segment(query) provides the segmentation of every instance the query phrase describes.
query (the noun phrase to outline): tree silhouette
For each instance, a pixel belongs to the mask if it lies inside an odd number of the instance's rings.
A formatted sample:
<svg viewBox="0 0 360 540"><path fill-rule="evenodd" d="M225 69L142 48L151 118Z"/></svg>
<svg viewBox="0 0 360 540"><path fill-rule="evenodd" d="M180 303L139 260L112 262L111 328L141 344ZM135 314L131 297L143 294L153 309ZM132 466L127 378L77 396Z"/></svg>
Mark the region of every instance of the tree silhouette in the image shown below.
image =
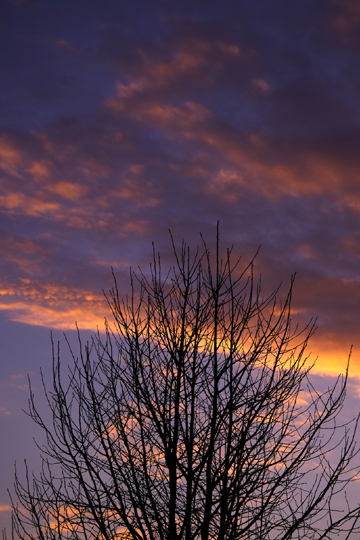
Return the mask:
<svg viewBox="0 0 360 540"><path fill-rule="evenodd" d="M20 538L59 539L207 540L329 538L341 532L346 539L358 531L359 505L349 505L344 488L356 475L351 461L357 452L354 439L357 423L335 426L345 398L346 376L324 393L320 393L310 384L305 347L315 328L311 322L303 332L292 325L290 310L293 282L283 304L277 301L278 289L265 298L253 274L254 259L241 271L239 259L234 262L231 248L221 260L218 237L214 258L205 242L193 257L185 243L179 251L174 247L174 266L163 276L159 257L155 253L149 274L131 272L131 294L121 301L115 279L108 300L115 322L112 328L106 323L106 338L95 335L91 344L80 344L78 358L73 352L67 380L61 374L59 348L53 347L53 387L45 392L54 423L48 427L36 409L31 389L29 414L46 435L46 444L41 446L42 470L37 478L28 473L22 482L16 473L13 503L13 534Z"/></svg>

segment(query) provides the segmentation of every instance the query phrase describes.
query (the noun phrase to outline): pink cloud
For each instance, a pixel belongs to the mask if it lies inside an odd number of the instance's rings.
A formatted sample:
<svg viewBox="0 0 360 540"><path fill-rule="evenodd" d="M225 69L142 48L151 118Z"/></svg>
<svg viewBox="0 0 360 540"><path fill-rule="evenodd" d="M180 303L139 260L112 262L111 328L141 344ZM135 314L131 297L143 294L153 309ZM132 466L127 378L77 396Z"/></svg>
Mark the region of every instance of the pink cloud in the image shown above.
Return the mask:
<svg viewBox="0 0 360 540"><path fill-rule="evenodd" d="M66 199L71 201L75 201L86 195L88 191L88 187L73 183L62 181L64 182L59 182L48 185L46 189L59 195Z"/></svg>
<svg viewBox="0 0 360 540"><path fill-rule="evenodd" d="M35 181L42 181L47 179L50 177L51 163L44 161L33 161L30 168L28 168L26 172L27 172L32 175Z"/></svg>
<svg viewBox="0 0 360 540"><path fill-rule="evenodd" d="M358 0L341 0L332 4L331 15L330 19L332 28L336 30L341 35L346 39L350 38L353 32L357 30L360 24L360 6Z"/></svg>
<svg viewBox="0 0 360 540"><path fill-rule="evenodd" d="M261 79L254 79L252 82L255 87L260 90L264 92L268 92L271 88L271 87L265 80Z"/></svg>
<svg viewBox="0 0 360 540"><path fill-rule="evenodd" d="M0 168L7 173L13 176L18 176L18 167L22 161L20 152L11 144L11 142L3 138L0 138Z"/></svg>
<svg viewBox="0 0 360 540"><path fill-rule="evenodd" d="M196 76L199 71L210 65L214 66L218 69L222 69L222 61L228 58L241 57L243 60L246 56L237 45L218 41L214 43L194 39L189 42L182 45L184 49L174 54L173 58L167 62L163 62L156 59L145 60L145 67L142 74L131 78L127 84L117 83L117 94L107 102L108 107L116 111L122 111L125 106L125 102L131 98L136 97L147 92L171 85L185 75L193 74ZM203 75L210 79L210 74Z"/></svg>
<svg viewBox="0 0 360 540"><path fill-rule="evenodd" d="M2 207L6 210L12 213L20 212L19 213L31 216L39 216L45 214L50 214L55 218L61 214L61 206L57 203L41 200L41 194L37 197L32 197L19 193L9 193L9 194L0 196L0 207Z"/></svg>

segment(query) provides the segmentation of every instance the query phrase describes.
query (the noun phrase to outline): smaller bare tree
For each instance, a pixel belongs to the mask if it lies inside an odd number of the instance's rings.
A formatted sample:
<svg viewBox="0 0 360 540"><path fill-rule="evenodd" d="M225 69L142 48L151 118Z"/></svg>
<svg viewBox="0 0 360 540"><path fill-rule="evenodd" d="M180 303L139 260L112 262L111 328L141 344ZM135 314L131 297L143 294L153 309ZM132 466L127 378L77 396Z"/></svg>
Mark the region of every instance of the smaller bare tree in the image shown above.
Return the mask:
<svg viewBox="0 0 360 540"><path fill-rule="evenodd" d="M45 393L54 423L47 426L35 406L33 393L30 394L30 416L46 435L46 444L40 447L43 466L37 478L26 471L25 482L16 475L13 505L13 534L22 539L58 540L62 539L205 540L289 540L295 538L322 540L342 534L344 539L358 536L359 503L349 504L345 488L354 478L353 459L356 454L355 441L357 422L337 427L336 420L344 404L347 376L338 379L334 387L321 394L310 383L305 348L315 328L311 323L302 333L292 325L290 310L293 282L283 304L276 301L278 290L264 298L253 276L253 260L241 272L239 260L233 262L231 250L221 260L218 241L213 259L206 244L193 257L184 243L179 251L174 247L174 266L164 277L159 258L154 254L149 276L131 273L131 295L124 300L120 299L116 283L108 299L115 321L115 331L107 325L105 339L95 335L90 346L81 344L79 355L73 357L67 380L62 377L59 350L53 349L53 387Z"/></svg>

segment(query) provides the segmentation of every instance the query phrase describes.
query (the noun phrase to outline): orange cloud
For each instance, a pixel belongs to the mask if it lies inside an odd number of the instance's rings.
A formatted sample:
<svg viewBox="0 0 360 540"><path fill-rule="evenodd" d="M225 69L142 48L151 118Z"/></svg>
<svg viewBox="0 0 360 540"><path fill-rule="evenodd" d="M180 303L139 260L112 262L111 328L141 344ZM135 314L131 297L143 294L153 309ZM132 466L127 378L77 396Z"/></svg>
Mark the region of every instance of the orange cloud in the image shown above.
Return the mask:
<svg viewBox="0 0 360 540"><path fill-rule="evenodd" d="M173 58L168 62L160 62L156 60L148 61L143 75L130 79L128 84L118 83L116 96L107 102L108 107L116 111L123 111L126 100L140 94L163 87L177 80L186 74L194 73L210 64L218 68L222 68L220 59L214 61L214 52L215 55L220 53L220 57L237 57L241 55L244 59L245 54L241 54L240 48L236 45L230 44L220 41L213 43L197 40L192 40L185 49L175 54Z"/></svg>
<svg viewBox="0 0 360 540"><path fill-rule="evenodd" d="M94 159L83 160L79 165L79 169L90 179L95 178L99 178L103 180L109 176L110 171L108 167L101 163L100 163ZM104 143L110 146L121 143L123 144L123 140L122 136L118 141L115 136L115 140L109 141L104 141Z"/></svg>
<svg viewBox="0 0 360 540"><path fill-rule="evenodd" d="M5 310L10 310L9 319L14 321L36 326L64 330L74 329L76 323L80 329L89 329L95 331L99 328L101 330L104 324L104 308L102 312L97 312L92 309L86 311L86 306L81 306L77 308L70 308L62 310L55 308L48 308L41 306L31 305L24 302L18 302L11 305L7 305L0 302L0 309Z"/></svg>
<svg viewBox="0 0 360 540"><path fill-rule="evenodd" d="M357 185L358 164L340 160L329 154L325 155L308 148L297 147L289 145L280 152L280 143L264 136L253 134L241 139L238 133L227 133L217 129L216 117L211 112L199 103L187 102L182 106L159 103L154 100L137 102L135 106L123 112L141 123L163 130L165 137L178 140L190 140L197 144L199 154L208 155L209 169L204 178L204 190L229 202L235 202L240 193L236 188L253 189L270 199L275 200L282 195L290 195L295 197L321 194L325 191L327 195L332 194L350 206L360 209L360 198L352 194L348 197L343 188L347 185ZM264 92L270 88L265 81L259 79L253 82ZM212 166L216 155L216 166ZM291 153L291 157L287 159L287 153Z"/></svg>
<svg viewBox="0 0 360 540"><path fill-rule="evenodd" d="M336 195L337 199L360 212L360 197L352 190L350 196L347 192L346 186L358 185L358 163L343 162L332 156L318 154L310 150L300 149L296 150L290 161L276 158L278 152L276 148L272 148L272 144L263 137L251 137L250 141L238 142L232 141L206 130L206 126L197 124L197 129L180 131L181 136L193 139L202 145L206 146L212 155L216 152L223 166L218 173L213 174L210 182L204 185L205 190L212 192L228 201L227 190L231 187L245 187L249 189L254 189L267 198L274 200L283 194L289 194L295 197L314 195L323 193ZM190 124L190 117L183 114L173 118L172 126L176 125L187 129ZM191 116L191 121L194 126L197 120L195 116ZM180 122L178 118L187 118L187 126L184 120ZM171 115L167 115L167 121L171 121ZM156 115L152 115L152 120L156 121ZM231 200L235 201L234 193ZM158 116L160 126L161 116Z"/></svg>
<svg viewBox="0 0 360 540"><path fill-rule="evenodd" d="M54 42L58 45L58 46L72 53L78 53L79 51L68 41L64 39L59 39Z"/></svg>
<svg viewBox="0 0 360 540"><path fill-rule="evenodd" d="M151 67L151 73L155 75L155 79L160 83L163 84L167 81L177 79L181 74L195 69L202 65L206 62L205 56L209 48L206 43L200 43L196 48L197 50L191 53L187 52L180 52L168 63L157 63Z"/></svg>
<svg viewBox="0 0 360 540"><path fill-rule="evenodd" d="M160 199L148 196L147 192L146 185L144 186L140 183L133 180L125 180L120 187L111 191L112 195L123 199L136 199L138 206L145 207L152 207L156 206L160 203Z"/></svg>
<svg viewBox="0 0 360 540"><path fill-rule="evenodd" d="M254 79L252 82L255 87L264 92L268 92L271 88L270 86L265 80L261 79Z"/></svg>
<svg viewBox="0 0 360 540"><path fill-rule="evenodd" d="M358 0L342 0L334 3L331 18L330 17L332 28L340 34L345 38L349 38L352 33L357 30L360 24L360 6Z"/></svg>
<svg viewBox="0 0 360 540"><path fill-rule="evenodd" d="M38 282L34 280L29 283L25 283L15 286L0 285L0 310L7 310L10 320L16 321L32 325L61 329L61 330L74 329L76 321L80 328L95 330L102 327L104 322L104 315L108 313L105 300L102 294L95 294L91 291L75 289L64 286Z"/></svg>
<svg viewBox="0 0 360 540"><path fill-rule="evenodd" d="M307 243L303 243L305 244L300 244L297 249L298 252L302 258L309 259L316 259L318 255L314 247Z"/></svg>
<svg viewBox="0 0 360 540"><path fill-rule="evenodd" d="M124 173L124 177L121 181L119 187L110 190L109 193L112 197L123 199L131 199L140 207L155 207L160 203L160 199L153 196L153 184L142 177L145 169L144 165L137 165L133 164L128 167L128 171ZM105 199L107 205L110 203L107 197Z"/></svg>
<svg viewBox="0 0 360 540"><path fill-rule="evenodd" d="M107 105L112 109L118 111L123 109L125 100L135 95L144 93L150 90L158 89L175 80L183 74L196 69L206 64L206 60L204 56L207 47L204 43L195 53L183 52L178 53L169 63L156 62L152 63L146 69L145 74L133 79L127 84L117 83L117 95L108 101Z"/></svg>
<svg viewBox="0 0 360 540"><path fill-rule="evenodd" d="M40 248L37 243L31 240L27 239L16 239L10 235L2 235L1 240L1 245L2 259L8 260L7 257L21 254L30 255L35 254L40 252Z"/></svg>
<svg viewBox="0 0 360 540"><path fill-rule="evenodd" d="M0 196L0 208L9 214L30 216L36 218L45 217L52 221L56 221L65 222L67 226L82 229L96 228L101 221L101 215L98 211L95 199L89 205L66 206L65 201L76 202L88 191L86 187L80 186L65 182L59 182L45 187L45 191L40 191L36 192L31 196L20 193L11 193ZM49 200L49 192L57 196ZM106 213L107 220L111 219L111 213ZM65 199L64 203L59 200L58 195Z"/></svg>
<svg viewBox="0 0 360 540"><path fill-rule="evenodd" d="M241 52L239 47L237 45L227 44L221 41L217 41L216 44L219 49L226 54L230 56L239 56Z"/></svg>
<svg viewBox="0 0 360 540"><path fill-rule="evenodd" d="M150 225L149 221L140 219L141 220L132 221L128 221L122 224L121 230L120 232L120 236L125 236L131 233L134 233L138 235L143 235L150 230Z"/></svg>
<svg viewBox="0 0 360 540"><path fill-rule="evenodd" d="M142 121L147 120L158 126L183 131L183 137L188 135L191 137L196 138L196 134L188 134L188 130L197 124L210 119L212 115L206 108L199 104L191 102L187 102L183 107L177 107L169 105L164 105L156 104L142 107L132 113L132 117Z"/></svg>
<svg viewBox="0 0 360 540"><path fill-rule="evenodd" d="M56 149L44 136L37 134L35 139L44 155L44 159L30 159L25 150L19 151L14 142L4 138L0 139L0 167L6 173L12 176L11 180L4 177L0 185L0 211L11 216L25 216L48 219L52 222L61 222L72 228L81 229L92 229L102 231L114 226L114 217L119 215L119 199L131 199L135 207L153 207L159 204L159 199L154 196L152 183L141 177L144 172L144 164L129 164L127 171L121 174L116 170L116 176L120 176L115 181L115 172L108 166L104 166L101 159L83 157L81 149L73 145L70 154L67 149ZM148 220L142 218L137 222L131 218L131 208L123 216L123 223L119 229L121 235L136 231L137 234L149 227ZM115 136L111 138L104 136L101 143L112 149L117 149L119 144L127 144L123 136ZM58 159L67 168L69 180L58 180L59 168L56 163ZM72 181L71 177L79 177L79 170L82 181ZM114 177L104 184L104 178L108 179L110 174Z"/></svg>
<svg viewBox="0 0 360 540"><path fill-rule="evenodd" d="M316 359L315 365L312 371L313 374L328 375L336 376L340 374L345 374L350 351L350 343L347 347L344 343L339 343L339 337L338 333L329 334L321 338L314 336L309 343L308 348L308 352L312 354L309 359L309 364ZM352 377L360 377L360 343L354 349L351 355L349 374Z"/></svg>
<svg viewBox="0 0 360 540"><path fill-rule="evenodd" d="M341 186L344 173L343 168L337 166L328 158L324 158L313 153L300 153L291 165L283 161L265 160L261 152L262 148L258 151L244 143L242 144L229 141L216 135L202 132L188 135L196 138L229 161L226 175L221 171L213 178L211 190L217 185L219 193L225 185L241 186L259 191L268 198L275 199L282 194L290 194L294 196L307 195L321 194L325 188L327 194L331 191L335 192Z"/></svg>
<svg viewBox="0 0 360 540"><path fill-rule="evenodd" d="M0 138L0 168L4 170L7 173L14 176L19 176L18 171L18 167L21 163L22 159L19 151L7 140Z"/></svg>
<svg viewBox="0 0 360 540"><path fill-rule="evenodd" d="M79 184L67 182L63 181L64 182L58 182L47 186L47 190L51 191L58 194L64 198L68 200L73 201L77 200L86 195L88 188Z"/></svg>
<svg viewBox="0 0 360 540"><path fill-rule="evenodd" d="M70 228L80 229L105 230L110 227L114 230L115 223L119 218L119 212L118 201L122 199L129 199L133 202L134 208L156 207L161 200L154 195L154 190L151 182L138 177L143 168L133 168L124 173L124 177L114 182L115 188L109 185L99 194L89 196L89 186L68 182L56 182L44 184L42 190L38 190L30 182L27 191L33 193L29 195L19 192L10 192L0 195L0 209L5 214L47 219L52 222L61 222ZM131 217L131 212L126 211L123 215L121 224L117 223L116 227L121 235L130 231L140 234L149 229L149 220L143 218L135 220Z"/></svg>
<svg viewBox="0 0 360 540"><path fill-rule="evenodd" d="M65 330L74 329L76 321L80 329L102 330L105 316L109 316L109 311L106 301L101 293L97 294L90 290L82 289L37 281L23 278L17 285L10 286L4 283L0 288L0 310L7 311L10 320L16 321L32 325ZM337 375L345 372L350 346L347 336L341 336L337 329L327 329L323 326L320 332L316 333L309 342L307 353L310 354L309 364L318 356L313 372L317 374ZM360 377L360 339L358 339L353 352L350 371L350 375ZM295 307L292 311L294 321L298 315L307 318L307 307ZM128 263L114 260L106 263L106 267L110 265L116 268L128 267ZM128 224L127 229L132 231L138 232L135 226ZM95 260L93 264L105 265L105 261Z"/></svg>
<svg viewBox="0 0 360 540"><path fill-rule="evenodd" d="M31 174L33 177L35 181L41 181L50 177L50 169L51 165L49 162L43 161L33 161L31 167L27 169L27 172Z"/></svg>
<svg viewBox="0 0 360 540"><path fill-rule="evenodd" d="M25 195L21 193L11 193L9 194L0 196L0 207L2 207L10 212L14 212L18 211L26 215L35 216L39 216L50 213L54 216L58 216L61 210L61 206L56 203L44 201L39 198L31 197Z"/></svg>

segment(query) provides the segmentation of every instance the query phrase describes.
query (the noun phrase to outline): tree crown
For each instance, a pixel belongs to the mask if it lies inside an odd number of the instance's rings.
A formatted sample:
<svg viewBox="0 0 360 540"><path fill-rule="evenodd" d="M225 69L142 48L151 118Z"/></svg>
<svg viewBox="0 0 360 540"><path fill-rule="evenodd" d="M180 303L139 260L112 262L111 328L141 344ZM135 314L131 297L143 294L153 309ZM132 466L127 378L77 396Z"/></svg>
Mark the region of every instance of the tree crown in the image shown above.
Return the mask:
<svg viewBox="0 0 360 540"><path fill-rule="evenodd" d="M111 328L107 323L105 338L97 334L90 345L80 345L79 357L74 354L67 381L61 375L59 349L53 348L53 388L46 393L53 420L52 426L47 426L36 409L32 392L30 398L30 416L46 433L46 445L41 447L43 466L39 477L31 479L27 471L23 484L16 475L15 490L19 502L13 502L14 531L20 538L71 539L195 540L288 539L297 537L317 539L328 538L341 531L346 537L358 530L359 506L345 503L341 509L337 494L355 477L351 464L356 453L355 442L356 426L343 425L340 437L335 422L345 400L346 376L325 393L317 392L309 380L305 349L314 329L313 322L301 330L291 322L293 279L283 304L277 301L278 289L266 297L262 296L261 285L254 280L254 259L240 271L240 259L233 261L231 249L221 260L218 239L214 258L205 242L193 258L185 243L179 251L173 245L175 265L163 275L160 259L155 252L149 275L131 273L131 295L121 300L115 278L108 300L116 324ZM299 399L306 387L307 401Z"/></svg>

